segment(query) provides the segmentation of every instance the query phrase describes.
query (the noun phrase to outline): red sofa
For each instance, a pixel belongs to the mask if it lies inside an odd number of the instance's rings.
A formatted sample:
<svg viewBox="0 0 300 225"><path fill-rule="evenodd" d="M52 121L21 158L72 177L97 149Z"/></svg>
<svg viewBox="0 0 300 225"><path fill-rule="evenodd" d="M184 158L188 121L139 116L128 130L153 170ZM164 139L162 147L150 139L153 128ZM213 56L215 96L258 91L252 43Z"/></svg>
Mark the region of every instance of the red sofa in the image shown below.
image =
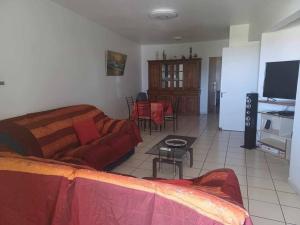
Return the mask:
<svg viewBox="0 0 300 225"><path fill-rule="evenodd" d="M168 224L177 225L252 225L248 212L242 207L240 191L237 178L232 170L227 169L217 170L192 180L159 180L152 181L123 176L92 170L80 165L74 165L56 161L33 157L22 157L18 155L10 155L6 153L0 153L0 224L11 225L30 225L34 224L45 225L100 225L104 224L115 225L164 225Z"/></svg>
<svg viewBox="0 0 300 225"><path fill-rule="evenodd" d="M114 120L105 115L102 111L91 105L76 105L74 106L66 107L47 111L34 113L1 121L0 122L0 151L12 151L27 156L34 156L66 162L89 166L98 170L106 170L110 169L133 154L135 146L142 141L139 130L134 122L126 120ZM81 145L74 128L73 124L87 119L92 119L94 122L100 134L100 138L86 145Z"/></svg>

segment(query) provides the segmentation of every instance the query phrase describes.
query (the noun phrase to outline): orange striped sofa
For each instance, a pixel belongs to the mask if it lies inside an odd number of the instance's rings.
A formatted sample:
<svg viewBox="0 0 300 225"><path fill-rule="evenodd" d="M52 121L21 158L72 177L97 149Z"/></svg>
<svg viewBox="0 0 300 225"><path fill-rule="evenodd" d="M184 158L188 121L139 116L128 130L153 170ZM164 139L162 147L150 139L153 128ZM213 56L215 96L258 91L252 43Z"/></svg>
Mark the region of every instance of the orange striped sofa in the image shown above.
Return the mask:
<svg viewBox="0 0 300 225"><path fill-rule="evenodd" d="M137 144L142 141L139 130L134 122L126 120L119 120L111 119L100 110L94 106L88 105L76 105L67 107L29 114L26 115L0 121L0 151L12 151L24 156L33 156L65 162L88 166L100 170L105 170L110 169L115 165L124 160L134 153L134 149ZM93 119L100 133L100 138L92 143L85 145L80 145L80 142L73 127L73 123L91 118Z"/></svg>

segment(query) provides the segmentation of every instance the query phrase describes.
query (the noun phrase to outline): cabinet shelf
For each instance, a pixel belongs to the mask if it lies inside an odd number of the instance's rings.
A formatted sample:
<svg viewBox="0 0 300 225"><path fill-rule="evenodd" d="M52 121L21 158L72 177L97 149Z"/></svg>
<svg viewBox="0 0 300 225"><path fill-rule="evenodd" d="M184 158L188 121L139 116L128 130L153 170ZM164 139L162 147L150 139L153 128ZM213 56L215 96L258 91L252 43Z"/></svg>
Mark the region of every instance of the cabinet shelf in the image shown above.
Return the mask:
<svg viewBox="0 0 300 225"><path fill-rule="evenodd" d="M259 133L259 138L258 142L263 146L266 146L268 150L269 149L275 149L282 153L288 159L289 159L291 143L292 139L293 123L293 118L291 117L285 117L275 114L271 114L266 112L262 112L260 113L261 119L261 123ZM266 125L268 125L268 129L267 130Z"/></svg>
<svg viewBox="0 0 300 225"><path fill-rule="evenodd" d="M289 139L292 137L289 135L280 135L280 130L274 129L263 129L259 131L261 132L265 132L265 133L273 135L278 136Z"/></svg>
<svg viewBox="0 0 300 225"><path fill-rule="evenodd" d="M277 139L271 138L264 138L259 140L259 142L262 144L272 148L275 148L281 151L286 152L286 142L281 141Z"/></svg>
<svg viewBox="0 0 300 225"><path fill-rule="evenodd" d="M275 105L288 106L295 106L295 101L276 101L262 100L257 101L260 103L269 104Z"/></svg>

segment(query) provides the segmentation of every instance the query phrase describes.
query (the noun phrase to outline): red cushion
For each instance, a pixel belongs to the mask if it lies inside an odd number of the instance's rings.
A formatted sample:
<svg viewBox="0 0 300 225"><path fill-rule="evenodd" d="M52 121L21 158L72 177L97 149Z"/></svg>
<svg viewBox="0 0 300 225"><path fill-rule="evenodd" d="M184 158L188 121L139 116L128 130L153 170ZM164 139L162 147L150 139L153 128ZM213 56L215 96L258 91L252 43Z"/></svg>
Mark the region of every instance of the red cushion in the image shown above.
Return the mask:
<svg viewBox="0 0 300 225"><path fill-rule="evenodd" d="M81 121L77 122L74 122L73 125L74 128L80 141L81 145L84 145L89 143L99 138L100 138L100 136L99 131L98 131L94 121L92 120L94 119L89 119Z"/></svg>

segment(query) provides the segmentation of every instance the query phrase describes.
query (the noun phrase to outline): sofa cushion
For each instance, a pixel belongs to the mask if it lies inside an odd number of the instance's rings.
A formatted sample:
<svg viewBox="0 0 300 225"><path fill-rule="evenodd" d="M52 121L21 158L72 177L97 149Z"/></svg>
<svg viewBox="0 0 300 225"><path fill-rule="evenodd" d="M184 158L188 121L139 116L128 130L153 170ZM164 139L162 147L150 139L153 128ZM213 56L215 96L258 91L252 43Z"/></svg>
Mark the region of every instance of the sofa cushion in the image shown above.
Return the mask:
<svg viewBox="0 0 300 225"><path fill-rule="evenodd" d="M98 144L94 145L90 145L89 147L89 150L84 154L83 159L89 166L94 168L98 170L102 170L104 167L113 162L118 155L112 150L111 146L104 144Z"/></svg>
<svg viewBox="0 0 300 225"><path fill-rule="evenodd" d="M124 135L119 135L119 137L114 140L114 141L110 143L110 145L114 151L116 153L114 154L123 155L129 149L131 149L133 145L130 135L126 133L122 134Z"/></svg>
<svg viewBox="0 0 300 225"><path fill-rule="evenodd" d="M74 122L73 125L77 135L80 141L81 145L84 145L89 143L101 137L93 120L94 119L87 119L82 121L76 122Z"/></svg>

